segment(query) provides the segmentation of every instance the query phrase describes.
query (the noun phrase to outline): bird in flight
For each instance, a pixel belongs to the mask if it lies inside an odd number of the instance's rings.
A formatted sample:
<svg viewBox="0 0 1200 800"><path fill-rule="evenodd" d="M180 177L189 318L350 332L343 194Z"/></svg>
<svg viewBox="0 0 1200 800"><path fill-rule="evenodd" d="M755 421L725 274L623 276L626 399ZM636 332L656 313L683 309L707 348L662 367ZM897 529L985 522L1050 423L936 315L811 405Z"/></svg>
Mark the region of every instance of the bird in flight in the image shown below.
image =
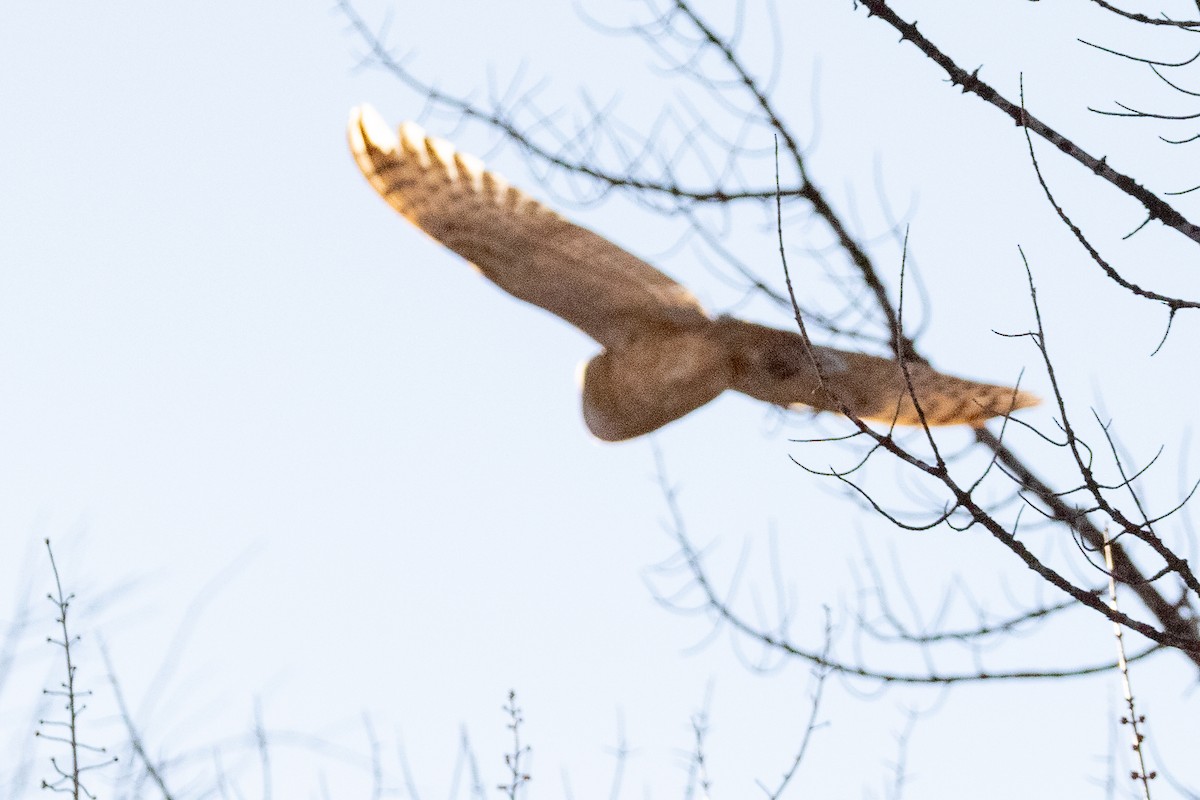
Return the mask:
<svg viewBox="0 0 1200 800"><path fill-rule="evenodd" d="M987 420L1039 402L1034 394L945 375L918 361L907 363L907 379L898 361L810 344L797 332L777 329L726 316L711 317L687 288L605 238L575 224L487 170L476 158L457 152L448 142L427 136L417 124L403 123L396 134L369 105L353 109L347 134L358 167L377 192L406 219L475 266L487 278L513 296L547 310L585 332L604 348L584 366L582 393L583 416L590 431L602 441L622 441L648 433L691 412L730 388L779 407L808 407L893 425L934 425L983 425Z"/></svg>

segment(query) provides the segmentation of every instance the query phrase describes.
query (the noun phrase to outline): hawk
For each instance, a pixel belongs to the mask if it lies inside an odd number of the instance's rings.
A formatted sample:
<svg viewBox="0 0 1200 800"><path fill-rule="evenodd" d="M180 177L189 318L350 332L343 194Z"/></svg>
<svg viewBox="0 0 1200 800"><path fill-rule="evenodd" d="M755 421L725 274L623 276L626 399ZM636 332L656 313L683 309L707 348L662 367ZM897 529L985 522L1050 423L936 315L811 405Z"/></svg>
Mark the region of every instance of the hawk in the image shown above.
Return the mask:
<svg viewBox="0 0 1200 800"><path fill-rule="evenodd" d="M808 407L890 424L921 425L914 395L928 425L982 425L986 420L1038 402L1036 396L1010 388L951 377L919 362L907 363L908 381L898 361L808 344L799 333L768 327L727 316L711 317L684 286L600 235L575 224L484 168L482 163L407 122L395 134L373 109L364 105L351 112L348 135L355 161L373 188L406 219L475 266L487 278L513 296L549 311L590 335L604 350L585 365L582 384L583 415L590 432L603 441L622 441L648 433L691 412L730 389L781 407Z"/></svg>

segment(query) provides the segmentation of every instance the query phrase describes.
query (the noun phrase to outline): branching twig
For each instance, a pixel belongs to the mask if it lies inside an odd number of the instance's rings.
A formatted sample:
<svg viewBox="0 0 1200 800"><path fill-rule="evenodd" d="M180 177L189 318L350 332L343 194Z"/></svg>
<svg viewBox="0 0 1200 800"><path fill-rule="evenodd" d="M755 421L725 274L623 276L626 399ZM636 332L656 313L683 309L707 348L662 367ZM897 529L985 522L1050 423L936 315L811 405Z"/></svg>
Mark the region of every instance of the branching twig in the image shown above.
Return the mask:
<svg viewBox="0 0 1200 800"><path fill-rule="evenodd" d="M42 780L41 787L55 792L70 794L74 800L96 797L82 781L82 774L116 762L116 757L88 764L82 761L81 754L87 752L102 755L107 752L105 748L84 743L79 736L79 717L87 707L82 701L92 692L78 690L76 679L77 666L73 659L72 647L80 641L80 637L69 632L68 613L75 595L64 591L60 575L49 540L44 539L55 582L55 592L47 595L58 611L55 622L60 626L60 638L47 637L47 641L61 648L65 659L66 678L57 689L45 689L42 694L49 697L60 697L64 699L65 720L40 720L35 736L50 741L68 745L70 760L69 767L62 767L54 756L49 761L57 776L52 781ZM45 733L50 728L65 731L62 735Z"/></svg>
<svg viewBox="0 0 1200 800"><path fill-rule="evenodd" d="M885 0L856 0L868 9L871 15L877 16L897 30L903 40L911 41L923 53L947 72L953 85L962 87L963 93L972 93L996 107L1012 119L1015 124L1026 127L1052 144L1058 149L1142 204L1151 219L1156 219L1200 244L1200 227L1192 223L1179 211L1143 187L1133 178L1110 167L1104 158L1097 159L1067 138L1002 96L997 90L979 78L978 71L968 73L918 31L916 25L905 21L892 10Z"/></svg>
<svg viewBox="0 0 1200 800"><path fill-rule="evenodd" d="M510 772L509 781L497 787L505 792L510 800L516 800L522 787L531 780L531 775L524 771L521 763L531 751L531 746L521 744L520 729L524 721L521 710L515 700L515 690L510 690L507 703L504 707L504 711L509 715L509 722L507 726L512 733L513 743L512 752L505 754L505 762Z"/></svg>
<svg viewBox="0 0 1200 800"><path fill-rule="evenodd" d="M818 664L813 670L813 687L810 694L810 711L800 743L791 763L782 776L778 785L773 791L759 780L758 785L766 793L769 800L778 800L792 781L803 761L814 733L819 728L818 717L826 679L832 671L828 666ZM827 659L832 642L832 625L830 609L824 608L825 622L824 635L825 647L821 655Z"/></svg>
<svg viewBox="0 0 1200 800"><path fill-rule="evenodd" d="M1145 800L1150 800L1149 781L1156 777L1156 773L1147 770L1144 747L1144 735L1141 730L1146 718L1137 714L1133 695L1121 624L1113 623L1118 656L1118 670L1121 676L1125 702L1128 710L1128 717L1122 716L1120 723L1130 725L1132 741L1132 749L1137 759L1138 769L1131 773L1131 777L1140 783ZM1116 581L1112 576L1113 566L1110 544L1106 542L1105 551L1106 565L1110 573L1109 588L1109 601L1114 611L1118 606Z"/></svg>
<svg viewBox="0 0 1200 800"><path fill-rule="evenodd" d="M1138 13L1125 11L1112 5L1104 0L1092 0L1092 2L1106 10L1125 18L1148 25L1171 26L1182 28L1193 28L1200 27L1200 21L1181 21L1162 18L1154 18Z"/></svg>

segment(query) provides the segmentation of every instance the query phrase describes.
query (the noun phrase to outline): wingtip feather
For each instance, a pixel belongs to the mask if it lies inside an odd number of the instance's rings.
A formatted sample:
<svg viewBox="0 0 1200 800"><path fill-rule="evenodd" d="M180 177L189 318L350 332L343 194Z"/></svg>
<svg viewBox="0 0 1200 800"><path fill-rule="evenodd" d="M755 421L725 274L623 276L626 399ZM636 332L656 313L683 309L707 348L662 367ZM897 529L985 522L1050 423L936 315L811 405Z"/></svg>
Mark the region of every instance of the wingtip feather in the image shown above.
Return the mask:
<svg viewBox="0 0 1200 800"><path fill-rule="evenodd" d="M366 152L369 148L387 152L396 151L398 144L397 136L373 107L368 104L363 104L351 109L348 131L351 149L356 155Z"/></svg>

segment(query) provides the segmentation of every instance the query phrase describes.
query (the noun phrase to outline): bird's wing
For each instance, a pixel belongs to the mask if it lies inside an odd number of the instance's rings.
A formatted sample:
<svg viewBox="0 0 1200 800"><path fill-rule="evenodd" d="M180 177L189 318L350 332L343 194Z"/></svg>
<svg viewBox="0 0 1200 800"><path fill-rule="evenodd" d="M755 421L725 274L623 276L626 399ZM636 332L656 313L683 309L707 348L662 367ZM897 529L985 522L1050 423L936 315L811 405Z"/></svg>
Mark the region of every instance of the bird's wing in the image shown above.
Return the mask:
<svg viewBox="0 0 1200 800"><path fill-rule="evenodd" d="M814 345L810 351L799 333L771 328L723 316L715 324L732 357L731 388L767 402L783 406L803 405L822 410L844 412L864 420L903 425L981 425L991 418L1040 403L1035 395L1009 387L979 382L943 374L925 363L914 361L903 366L895 360Z"/></svg>
<svg viewBox="0 0 1200 800"><path fill-rule="evenodd" d="M869 355L816 347L821 362L834 367L825 374L831 402L814 406L840 412L845 408L861 419L891 424L918 426L923 423L930 426L961 425L980 426L993 417L1006 415L1018 409L1037 405L1041 401L1036 395L1007 386L984 383L941 373L923 362L911 362L903 369L898 362Z"/></svg>
<svg viewBox="0 0 1200 800"><path fill-rule="evenodd" d="M478 160L455 151L449 143L426 136L422 128L408 122L400 127L398 137L369 105L353 110L349 126L349 143L358 165L373 187L403 216L438 241L475 265L484 275L510 294L539 306L575 325L606 347L618 347L648 330L680 330L705 325L709 320L696 298L688 290L645 262L598 235L571 222L486 170Z"/></svg>

